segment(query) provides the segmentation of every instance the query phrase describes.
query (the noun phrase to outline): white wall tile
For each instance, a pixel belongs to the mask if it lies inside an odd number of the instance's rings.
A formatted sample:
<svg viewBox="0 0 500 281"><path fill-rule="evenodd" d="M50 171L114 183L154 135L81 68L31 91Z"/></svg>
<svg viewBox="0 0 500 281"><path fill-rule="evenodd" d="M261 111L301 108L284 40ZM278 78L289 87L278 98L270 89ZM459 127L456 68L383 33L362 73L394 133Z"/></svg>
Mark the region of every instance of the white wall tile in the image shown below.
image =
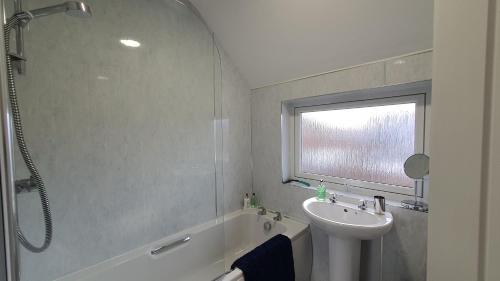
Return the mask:
<svg viewBox="0 0 500 281"><path fill-rule="evenodd" d="M390 85L413 82L419 81L428 80L432 79L432 52L424 52L424 53L398 58L392 59L385 62L386 78L385 84Z"/></svg>

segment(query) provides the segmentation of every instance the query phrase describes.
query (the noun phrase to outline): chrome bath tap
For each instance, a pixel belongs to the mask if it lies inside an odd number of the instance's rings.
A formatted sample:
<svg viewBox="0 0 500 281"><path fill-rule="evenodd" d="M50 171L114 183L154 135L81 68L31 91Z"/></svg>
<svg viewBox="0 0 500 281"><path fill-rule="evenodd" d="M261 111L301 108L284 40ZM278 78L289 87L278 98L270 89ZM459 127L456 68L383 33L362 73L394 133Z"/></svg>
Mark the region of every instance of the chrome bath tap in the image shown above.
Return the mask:
<svg viewBox="0 0 500 281"><path fill-rule="evenodd" d="M274 213L277 214L273 218L274 221L282 221L282 216L281 212L278 211Z"/></svg>

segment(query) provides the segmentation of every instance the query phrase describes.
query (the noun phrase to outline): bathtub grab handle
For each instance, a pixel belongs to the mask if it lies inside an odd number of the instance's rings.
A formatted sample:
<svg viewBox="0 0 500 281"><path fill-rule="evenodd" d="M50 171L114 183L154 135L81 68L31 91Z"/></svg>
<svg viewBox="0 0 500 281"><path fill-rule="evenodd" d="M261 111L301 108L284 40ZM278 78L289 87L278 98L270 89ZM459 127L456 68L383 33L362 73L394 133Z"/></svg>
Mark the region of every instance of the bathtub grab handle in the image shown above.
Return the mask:
<svg viewBox="0 0 500 281"><path fill-rule="evenodd" d="M171 242L165 245L163 245L159 247L152 250L151 251L151 255L157 255L181 245L186 243L190 241L191 239L191 235L187 235L177 240Z"/></svg>

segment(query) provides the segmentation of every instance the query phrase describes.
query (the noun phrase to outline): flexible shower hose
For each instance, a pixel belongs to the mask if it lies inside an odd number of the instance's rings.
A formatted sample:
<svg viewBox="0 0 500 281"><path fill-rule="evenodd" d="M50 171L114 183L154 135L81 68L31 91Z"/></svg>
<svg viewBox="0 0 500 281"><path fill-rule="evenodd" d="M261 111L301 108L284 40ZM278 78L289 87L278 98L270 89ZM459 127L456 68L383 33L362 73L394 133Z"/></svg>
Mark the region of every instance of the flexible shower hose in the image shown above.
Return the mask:
<svg viewBox="0 0 500 281"><path fill-rule="evenodd" d="M41 252L48 248L52 239L52 224L51 213L48 199L43 180L38 171L32 159L25 141L23 133L23 128L18 104L11 58L9 54L9 49L10 33L11 29L24 20L30 20L32 16L27 13L19 13L8 19L7 23L4 26L5 46L7 71L8 87L10 103L17 142L23 159L31 175L30 179L37 187L41 203L45 227L45 235L43 244L39 247L34 245L26 239L20 228L19 223L17 223L16 229L19 242L29 251L37 253Z"/></svg>

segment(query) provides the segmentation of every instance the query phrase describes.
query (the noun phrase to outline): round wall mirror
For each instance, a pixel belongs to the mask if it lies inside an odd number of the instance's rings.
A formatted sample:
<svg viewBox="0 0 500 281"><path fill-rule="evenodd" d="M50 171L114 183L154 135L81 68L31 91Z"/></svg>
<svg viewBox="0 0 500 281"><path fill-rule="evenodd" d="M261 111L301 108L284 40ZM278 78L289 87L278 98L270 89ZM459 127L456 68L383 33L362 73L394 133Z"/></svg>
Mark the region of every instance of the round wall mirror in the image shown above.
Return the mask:
<svg viewBox="0 0 500 281"><path fill-rule="evenodd" d="M425 176L429 174L429 156L428 156L424 154L414 154L407 159L404 164L404 171L407 176L413 179L421 179Z"/></svg>

